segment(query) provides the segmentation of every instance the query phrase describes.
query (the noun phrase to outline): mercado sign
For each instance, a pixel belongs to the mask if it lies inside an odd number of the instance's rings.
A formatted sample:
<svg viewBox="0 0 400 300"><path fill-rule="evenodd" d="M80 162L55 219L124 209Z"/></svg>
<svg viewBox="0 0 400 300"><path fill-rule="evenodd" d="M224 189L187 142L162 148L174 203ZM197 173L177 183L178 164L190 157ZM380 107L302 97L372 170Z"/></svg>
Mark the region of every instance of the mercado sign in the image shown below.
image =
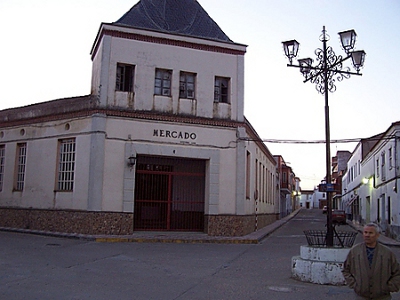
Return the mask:
<svg viewBox="0 0 400 300"><path fill-rule="evenodd" d="M197 136L196 133L192 132L187 132L171 130L155 129L153 131L153 137L169 138L185 140L196 140Z"/></svg>

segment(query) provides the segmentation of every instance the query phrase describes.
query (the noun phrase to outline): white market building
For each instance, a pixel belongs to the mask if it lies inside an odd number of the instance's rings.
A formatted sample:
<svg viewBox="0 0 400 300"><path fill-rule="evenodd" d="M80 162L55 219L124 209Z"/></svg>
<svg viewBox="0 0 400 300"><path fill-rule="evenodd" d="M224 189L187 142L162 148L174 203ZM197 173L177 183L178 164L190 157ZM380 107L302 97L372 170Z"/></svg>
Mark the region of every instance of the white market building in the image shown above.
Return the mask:
<svg viewBox="0 0 400 300"><path fill-rule="evenodd" d="M164 10L163 6L171 1L141 0L117 21L109 24L102 23L90 53L93 61L91 95L61 99L0 111L0 227L7 227L89 234L130 234L138 230L197 231L213 235L237 236L247 234L276 220L279 214L279 182L275 160L244 115L244 58L247 46L232 42L195 0L176 1Z"/></svg>

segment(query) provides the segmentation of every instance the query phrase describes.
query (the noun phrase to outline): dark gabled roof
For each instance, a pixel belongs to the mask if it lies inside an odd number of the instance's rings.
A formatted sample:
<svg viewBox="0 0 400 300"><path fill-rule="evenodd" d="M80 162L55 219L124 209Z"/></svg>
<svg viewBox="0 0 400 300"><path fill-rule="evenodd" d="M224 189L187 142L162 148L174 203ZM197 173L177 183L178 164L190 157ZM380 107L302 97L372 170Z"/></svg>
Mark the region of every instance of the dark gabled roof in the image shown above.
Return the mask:
<svg viewBox="0 0 400 300"><path fill-rule="evenodd" d="M178 34L226 42L232 42L229 38L206 12L196 0L141 0L135 5L117 21L112 24L159 31L174 34Z"/></svg>

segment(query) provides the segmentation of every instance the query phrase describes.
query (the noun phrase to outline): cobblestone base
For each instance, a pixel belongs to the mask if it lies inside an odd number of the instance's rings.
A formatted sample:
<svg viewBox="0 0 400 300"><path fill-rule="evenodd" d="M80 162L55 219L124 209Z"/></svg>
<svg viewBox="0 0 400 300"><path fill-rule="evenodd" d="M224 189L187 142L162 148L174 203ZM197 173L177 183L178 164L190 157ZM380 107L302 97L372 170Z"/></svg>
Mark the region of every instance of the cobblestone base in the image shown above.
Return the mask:
<svg viewBox="0 0 400 300"><path fill-rule="evenodd" d="M254 215L239 216L233 215L212 215L206 216L206 223L205 231L211 236L243 236L253 232L266 226L274 222L278 219L278 214L264 214L256 216Z"/></svg>
<svg viewBox="0 0 400 300"><path fill-rule="evenodd" d="M43 231L71 233L93 235L130 235L134 233L133 223L134 215L130 213L114 212L97 212L66 210L53 210L31 209L9 208L0 208L0 227L27 229ZM255 215L242 216L228 215L219 215L205 216L205 225L204 232L211 236L217 236L234 237L246 235L255 231L257 226L258 230L274 222L278 219L278 215L272 214L266 214L264 215L258 215L256 220Z"/></svg>
<svg viewBox="0 0 400 300"><path fill-rule="evenodd" d="M6 208L0 208L0 227L6 227L59 232L85 234L127 235L133 233L133 214L129 213L111 212L95 212L64 210L50 210L28 209Z"/></svg>

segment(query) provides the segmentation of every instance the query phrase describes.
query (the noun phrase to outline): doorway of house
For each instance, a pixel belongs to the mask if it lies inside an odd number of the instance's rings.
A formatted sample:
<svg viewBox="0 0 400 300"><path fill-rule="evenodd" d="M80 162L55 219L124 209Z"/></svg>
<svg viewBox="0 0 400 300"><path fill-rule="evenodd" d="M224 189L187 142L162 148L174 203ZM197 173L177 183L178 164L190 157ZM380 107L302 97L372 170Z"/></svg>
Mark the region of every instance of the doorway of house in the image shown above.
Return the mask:
<svg viewBox="0 0 400 300"><path fill-rule="evenodd" d="M134 230L141 230L164 231L204 231L205 181L205 160L168 158L164 157L142 156L138 155L135 182Z"/></svg>

